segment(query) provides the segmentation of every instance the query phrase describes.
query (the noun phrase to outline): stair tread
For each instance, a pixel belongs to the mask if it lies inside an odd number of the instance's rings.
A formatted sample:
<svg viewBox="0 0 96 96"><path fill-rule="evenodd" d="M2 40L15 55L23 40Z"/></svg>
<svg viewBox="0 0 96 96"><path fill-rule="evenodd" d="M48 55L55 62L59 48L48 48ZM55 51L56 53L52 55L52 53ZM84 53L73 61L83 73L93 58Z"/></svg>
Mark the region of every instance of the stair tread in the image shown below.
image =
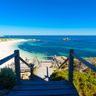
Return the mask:
<svg viewBox="0 0 96 96"><path fill-rule="evenodd" d="M38 82L39 81L34 81L28 80L30 81L24 80L26 81L22 81L20 82L24 85L25 84L29 85L27 84L32 85L37 85L40 84L38 85L44 84L49 85L52 84L50 85L60 84L58 85L67 84L73 84L67 81L49 81L51 82L46 81L42 81Z"/></svg>
<svg viewBox="0 0 96 96"><path fill-rule="evenodd" d="M76 90L74 89L69 89L71 90L65 89L61 89L63 90L39 90L31 91L33 90L29 91L13 91L7 96L15 96L13 95L18 96L40 96L53 95L59 95L57 96L64 95L77 95L78 96L78 94Z"/></svg>
<svg viewBox="0 0 96 96"><path fill-rule="evenodd" d="M74 89L75 88L74 85L70 84L71 85L66 85L62 84L64 85L35 85L37 86L33 85L35 86L23 85L14 87L14 90L41 90L54 89L66 89L64 88L68 89L69 88Z"/></svg>
<svg viewBox="0 0 96 96"><path fill-rule="evenodd" d="M22 80L21 85L17 86L14 87L12 91L7 95L10 96L66 96L66 95L70 96L68 95L73 96L78 96L78 94L74 86L71 82L67 81L48 81L50 82L46 81L48 82L42 82L44 81L40 82L34 81L28 80L30 81L24 80L26 81L23 81Z"/></svg>

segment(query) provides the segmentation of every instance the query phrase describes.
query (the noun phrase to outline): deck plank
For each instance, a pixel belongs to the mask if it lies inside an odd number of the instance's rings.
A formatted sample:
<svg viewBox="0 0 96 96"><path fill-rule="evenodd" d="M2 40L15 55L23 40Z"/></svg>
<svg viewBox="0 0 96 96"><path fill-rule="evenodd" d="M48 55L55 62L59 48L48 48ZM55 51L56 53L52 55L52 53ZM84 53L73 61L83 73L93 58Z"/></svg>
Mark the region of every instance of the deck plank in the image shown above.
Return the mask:
<svg viewBox="0 0 96 96"><path fill-rule="evenodd" d="M32 81L22 81L22 84L13 88L13 90L6 96L67 96L65 95L72 96L78 96L78 94L73 84L67 81L56 81L42 82L38 82L34 81L36 82Z"/></svg>
<svg viewBox="0 0 96 96"><path fill-rule="evenodd" d="M18 96L41 96L52 95L56 95L60 96L61 95L66 95L64 96L69 95L77 95L78 96L78 94L75 89L65 90L67 89L63 90L46 90L32 91L33 90L29 91L14 91L10 93L11 94L7 96L15 96L13 95Z"/></svg>
<svg viewBox="0 0 96 96"><path fill-rule="evenodd" d="M66 81L68 80L60 81L53 81L47 82L49 81L45 82L47 81L39 81L41 82L34 81L28 80L30 81L26 80L24 81L22 81L22 85L27 85L25 84L30 85L40 85L44 84L49 85L57 85L55 84L59 85L66 84L71 84L71 82Z"/></svg>
<svg viewBox="0 0 96 96"><path fill-rule="evenodd" d="M74 86L72 85L50 85L52 86L46 85L45 87L45 85L31 86L25 85L27 86L21 85L23 86L17 86L12 90L47 90L51 89L49 90L60 89L74 89Z"/></svg>

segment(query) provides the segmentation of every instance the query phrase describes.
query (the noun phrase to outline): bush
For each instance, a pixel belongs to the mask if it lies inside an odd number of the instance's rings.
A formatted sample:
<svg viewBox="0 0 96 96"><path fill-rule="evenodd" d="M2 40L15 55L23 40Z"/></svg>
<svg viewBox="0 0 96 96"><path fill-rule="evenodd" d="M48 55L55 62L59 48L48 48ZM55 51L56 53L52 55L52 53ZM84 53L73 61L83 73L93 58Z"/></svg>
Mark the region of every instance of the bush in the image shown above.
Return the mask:
<svg viewBox="0 0 96 96"><path fill-rule="evenodd" d="M87 70L87 72L82 73L75 71L74 70L74 75L73 82L76 88L79 93L80 96L96 96L96 73L92 72L89 70ZM57 80L55 81L60 80L68 80L68 71L62 70L55 70L55 71L51 76L52 80Z"/></svg>
<svg viewBox="0 0 96 96"><path fill-rule="evenodd" d="M53 74L51 76L51 80L54 81L66 80L68 77L68 73L60 70L55 70Z"/></svg>
<svg viewBox="0 0 96 96"><path fill-rule="evenodd" d="M9 89L13 88L13 87L16 83L16 76L12 69L8 68L2 68L0 71L0 85L4 87L5 89Z"/></svg>

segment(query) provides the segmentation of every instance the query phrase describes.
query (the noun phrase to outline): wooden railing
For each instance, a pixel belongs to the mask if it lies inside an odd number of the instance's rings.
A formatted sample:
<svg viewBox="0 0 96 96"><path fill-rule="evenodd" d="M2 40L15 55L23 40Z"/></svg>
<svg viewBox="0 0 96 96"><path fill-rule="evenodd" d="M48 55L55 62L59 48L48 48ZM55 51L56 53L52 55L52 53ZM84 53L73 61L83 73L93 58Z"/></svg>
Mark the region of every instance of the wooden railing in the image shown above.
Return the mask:
<svg viewBox="0 0 96 96"><path fill-rule="evenodd" d="M73 82L73 70L74 58L78 59L78 60L84 64L89 68L95 72L96 72L96 66L90 63L82 58L76 54L75 54L73 49L70 49L69 60L69 70L68 75L69 73L68 80L71 82Z"/></svg>
<svg viewBox="0 0 96 96"><path fill-rule="evenodd" d="M89 68L95 72L96 72L96 66L90 63L82 58L76 54L75 54L73 49L70 49L69 55L70 56L66 58L68 59L64 59L66 60L59 66L59 69L62 68L63 65L67 63L66 62L70 61L69 62L68 67L68 80L71 82L73 82L73 75L74 67L73 66L75 57L77 59L84 64Z"/></svg>
<svg viewBox="0 0 96 96"><path fill-rule="evenodd" d="M20 72L21 74L20 69L20 60L30 68L31 76L32 78L33 65L29 64L24 60L20 57L19 50L15 50L13 54L8 56L9 57L5 57L5 58L0 60L0 65L4 64L5 63L13 58L14 58L15 66L16 79L16 83L19 84L21 83L21 79Z"/></svg>
<svg viewBox="0 0 96 96"><path fill-rule="evenodd" d="M66 58L63 63L59 66L59 69L62 68L63 65L66 64L69 59L67 56L67 60Z"/></svg>
<svg viewBox="0 0 96 96"><path fill-rule="evenodd" d="M95 66L91 64L87 61L80 57L76 54L75 54L73 49L70 49L69 56L63 63L63 64L60 65L59 68L63 67L61 66L63 65L67 62L69 61L68 70L68 80L71 82L73 82L73 70L74 70L73 66L74 62L74 58L78 59L80 62L84 63L84 64L95 72L96 72L96 66ZM21 78L20 73L20 61L21 61L27 65L30 69L31 75L32 77L33 65L34 64L29 64L24 60L20 57L19 50L15 50L13 54L8 56L8 57L3 58L5 59L0 60L0 65L1 65L13 58L14 58L15 63L15 67L16 77L17 84L20 84L21 79L19 78Z"/></svg>

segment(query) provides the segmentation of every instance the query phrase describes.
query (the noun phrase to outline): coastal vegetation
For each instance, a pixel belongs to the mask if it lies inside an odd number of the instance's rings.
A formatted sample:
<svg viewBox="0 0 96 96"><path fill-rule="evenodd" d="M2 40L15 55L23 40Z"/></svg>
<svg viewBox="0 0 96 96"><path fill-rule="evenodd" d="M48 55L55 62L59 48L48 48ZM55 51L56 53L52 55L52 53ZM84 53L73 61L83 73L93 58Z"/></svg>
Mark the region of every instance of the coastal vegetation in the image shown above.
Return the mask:
<svg viewBox="0 0 96 96"><path fill-rule="evenodd" d="M12 41L13 40L18 40L18 38L0 38L0 42Z"/></svg>
<svg viewBox="0 0 96 96"><path fill-rule="evenodd" d="M91 70L87 68L86 70L82 71L78 70L74 70L73 82L80 96L96 96L96 73L92 72ZM60 80L68 80L68 67L66 64L65 67L64 65L62 69L60 69L56 68L54 72L51 76L51 78L53 81ZM94 62L95 63L96 58L88 58L90 59L86 58L88 59L86 60L93 61L92 64ZM81 64L82 64L82 63L75 61L75 63L74 67L76 67L76 65Z"/></svg>
<svg viewBox="0 0 96 96"><path fill-rule="evenodd" d="M5 89L9 89L13 88L16 83L16 76L12 69L8 68L2 68L0 71L0 86L1 86Z"/></svg>

